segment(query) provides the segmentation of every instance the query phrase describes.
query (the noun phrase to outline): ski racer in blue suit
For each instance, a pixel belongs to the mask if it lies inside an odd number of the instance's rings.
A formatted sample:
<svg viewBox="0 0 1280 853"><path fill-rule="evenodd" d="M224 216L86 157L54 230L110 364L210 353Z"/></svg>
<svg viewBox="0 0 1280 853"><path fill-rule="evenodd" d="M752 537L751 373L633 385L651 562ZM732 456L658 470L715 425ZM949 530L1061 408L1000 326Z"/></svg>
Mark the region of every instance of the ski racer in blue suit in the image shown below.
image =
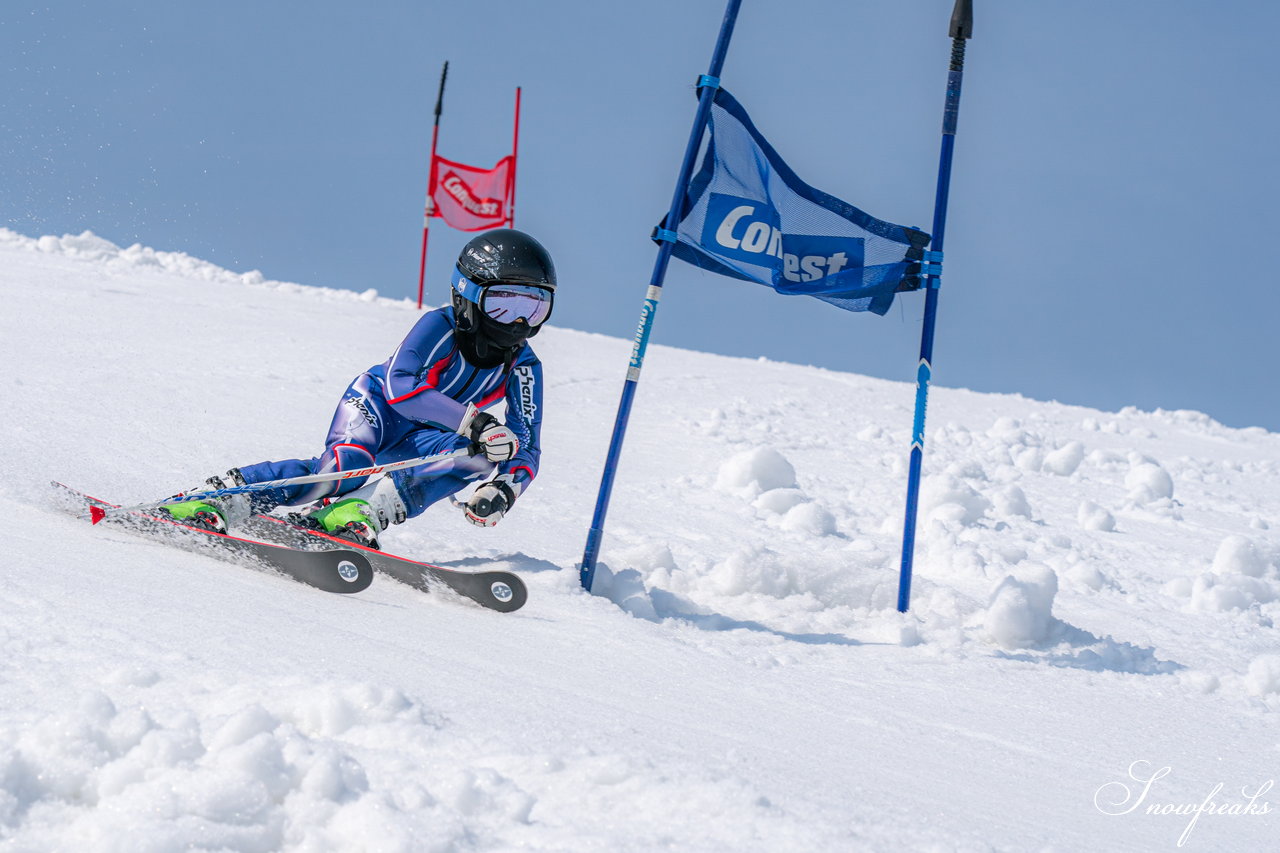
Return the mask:
<svg viewBox="0 0 1280 853"><path fill-rule="evenodd" d="M542 366L527 341L550 316L556 286L554 268L546 250L527 233L500 228L475 237L462 250L452 278L452 305L423 314L387 361L359 375L346 390L334 414L322 453L314 458L259 462L208 479L199 489L219 488L368 467L468 448L476 453L390 472L375 479L350 479L281 487L241 495L169 505L169 511L180 520L222 532L251 513L267 512L281 505L319 504L293 518L314 527L373 548L387 526L421 514L427 507L477 481L481 484L464 504L465 518L479 526L494 526L535 478L539 469L542 401ZM505 401L505 422L487 410Z"/></svg>

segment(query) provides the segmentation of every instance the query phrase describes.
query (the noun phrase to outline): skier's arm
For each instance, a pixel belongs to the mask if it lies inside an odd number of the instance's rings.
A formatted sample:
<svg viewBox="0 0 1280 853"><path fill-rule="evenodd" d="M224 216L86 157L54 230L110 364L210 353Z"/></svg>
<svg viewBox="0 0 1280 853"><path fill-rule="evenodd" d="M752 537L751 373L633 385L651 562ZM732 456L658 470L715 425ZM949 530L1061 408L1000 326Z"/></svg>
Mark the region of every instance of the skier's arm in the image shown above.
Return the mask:
<svg viewBox="0 0 1280 853"><path fill-rule="evenodd" d="M506 426L519 439L519 449L513 458L498 465L497 475L477 488L464 506L464 514L468 521L481 527L492 527L498 523L536 476L540 458L540 432L542 405L542 378L540 362L528 349L516 364L508 381Z"/></svg>
<svg viewBox="0 0 1280 853"><path fill-rule="evenodd" d="M538 473L540 458L540 435L543 401L541 364L531 350L526 349L524 354L514 367L508 383L506 425L519 439L519 450L512 459L499 465L499 476L509 482L516 497L532 482Z"/></svg>
<svg viewBox="0 0 1280 853"><path fill-rule="evenodd" d="M453 328L443 311L431 311L420 319L385 365L385 397L396 412L411 420L456 433L467 415L467 407L435 389L438 378L456 352L453 336Z"/></svg>

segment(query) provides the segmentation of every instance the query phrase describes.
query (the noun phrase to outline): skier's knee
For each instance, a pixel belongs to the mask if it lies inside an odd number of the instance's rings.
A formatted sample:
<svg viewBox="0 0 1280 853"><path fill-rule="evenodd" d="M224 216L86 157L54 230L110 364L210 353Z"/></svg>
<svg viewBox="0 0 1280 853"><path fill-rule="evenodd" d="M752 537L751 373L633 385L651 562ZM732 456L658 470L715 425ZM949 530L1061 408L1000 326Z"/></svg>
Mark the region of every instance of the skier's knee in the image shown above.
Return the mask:
<svg viewBox="0 0 1280 853"><path fill-rule="evenodd" d="M374 454L363 445L352 443L338 443L327 448L332 456L333 471L348 471L372 466L374 462Z"/></svg>

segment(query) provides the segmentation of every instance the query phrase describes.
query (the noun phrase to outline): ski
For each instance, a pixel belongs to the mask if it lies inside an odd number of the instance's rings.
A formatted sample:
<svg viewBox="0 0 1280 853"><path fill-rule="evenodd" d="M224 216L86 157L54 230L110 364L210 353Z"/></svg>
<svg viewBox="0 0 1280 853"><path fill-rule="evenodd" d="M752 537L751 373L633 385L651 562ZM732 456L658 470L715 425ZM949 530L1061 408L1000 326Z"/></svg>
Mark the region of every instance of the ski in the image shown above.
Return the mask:
<svg viewBox="0 0 1280 853"><path fill-rule="evenodd" d="M243 530L252 535L299 549L343 547L356 550L365 557L377 572L424 592L434 592L443 587L492 610L507 612L518 610L527 602L527 590L523 581L513 573L499 570L483 571L461 571L416 561L370 548L290 523L287 519L272 515L256 515L242 523Z"/></svg>
<svg viewBox="0 0 1280 853"><path fill-rule="evenodd" d="M371 584L374 573L371 563L354 545L336 540L325 548L298 548L237 537L184 525L159 513L139 510L119 515L107 515L104 521L149 538L153 538L186 550L205 554L237 564L276 571L294 580L327 592L345 594L361 592ZM118 506L91 496L58 482L53 482L65 508L88 521L92 510L114 509Z"/></svg>
<svg viewBox="0 0 1280 853"><path fill-rule="evenodd" d="M257 562L307 584L329 592L358 592L368 587L375 571L426 593L446 589L492 610L509 613L522 607L527 600L527 587L517 575L504 571L460 571L400 557L292 524L286 519L270 515L256 515L242 523L238 529L258 539L246 539L186 526L157 511L135 510L124 514L96 515L102 521L195 551L203 551L232 562ZM91 509L114 509L117 505L95 498L56 481L52 485L68 498L71 511L88 519ZM348 582L353 566L357 574Z"/></svg>

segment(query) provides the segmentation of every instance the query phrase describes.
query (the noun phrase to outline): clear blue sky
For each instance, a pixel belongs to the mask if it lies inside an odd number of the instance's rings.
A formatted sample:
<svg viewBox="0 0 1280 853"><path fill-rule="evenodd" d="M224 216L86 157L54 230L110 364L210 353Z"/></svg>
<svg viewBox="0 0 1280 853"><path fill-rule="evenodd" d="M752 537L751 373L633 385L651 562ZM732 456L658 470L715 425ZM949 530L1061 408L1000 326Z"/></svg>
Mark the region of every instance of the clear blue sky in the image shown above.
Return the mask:
<svg viewBox="0 0 1280 853"><path fill-rule="evenodd" d="M3 5L0 23L0 225L31 235L91 230L113 241L187 252L236 270L258 269L271 278L405 296L414 294L431 117L441 63L451 61L439 150L447 157L485 165L508 152L514 87L524 87L517 223L553 250L562 283L556 324L631 337L655 252L647 236L668 203L693 112L693 82L705 69L724 7L720 0L649 0L645 2L223 2L101 1ZM1280 7L1272 3L975 0L975 39L970 42L953 180L935 364L937 383L1096 406L1201 409L1230 425L1280 428L1280 395L1270 367L1280 291L1268 247L1279 229L1275 47ZM723 79L772 143L805 180L884 219L929 229L953 0L799 0L785 4L745 0ZM653 337L656 343L825 366L907 381L914 378L922 297L908 294L882 319L673 265ZM449 268L466 234L433 228L427 299L443 302Z"/></svg>

